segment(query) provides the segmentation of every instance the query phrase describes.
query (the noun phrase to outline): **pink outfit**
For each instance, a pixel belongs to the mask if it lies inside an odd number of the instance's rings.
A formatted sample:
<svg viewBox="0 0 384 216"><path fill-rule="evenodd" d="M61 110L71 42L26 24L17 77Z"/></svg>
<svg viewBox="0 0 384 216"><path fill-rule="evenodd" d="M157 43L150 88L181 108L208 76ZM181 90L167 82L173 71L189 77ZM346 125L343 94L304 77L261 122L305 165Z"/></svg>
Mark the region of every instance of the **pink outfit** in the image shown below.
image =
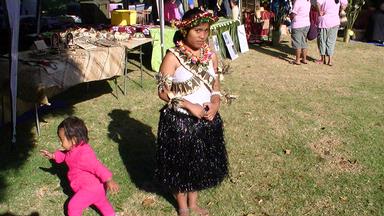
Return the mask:
<svg viewBox="0 0 384 216"><path fill-rule="evenodd" d="M292 21L292 28L301 28L305 27L310 26L310 21L309 14L311 6L311 4L309 0L295 0L292 11L295 15L295 16Z"/></svg>
<svg viewBox="0 0 384 216"><path fill-rule="evenodd" d="M71 187L76 194L71 199L68 205L68 216L81 216L83 210L91 205L95 205L104 216L109 216L116 215L106 196L106 192L104 188L104 183L112 177L112 173L97 159L96 155L88 143L83 142L69 151L56 151L54 154L56 164L64 162L68 165L68 171L67 176Z"/></svg>
<svg viewBox="0 0 384 216"><path fill-rule="evenodd" d="M320 10L325 12L323 13L326 13L322 16L319 16L319 23L318 27L321 28L331 28L340 25L340 18L339 14L340 8L340 2L342 6L346 6L348 4L347 0L342 0L338 3L335 2L335 0L317 0L317 2L320 6Z"/></svg>
<svg viewBox="0 0 384 216"><path fill-rule="evenodd" d="M173 20L181 20L182 18L180 12L178 8L177 1L176 1L173 3L169 1L168 1L164 3L164 17L165 21L169 22Z"/></svg>

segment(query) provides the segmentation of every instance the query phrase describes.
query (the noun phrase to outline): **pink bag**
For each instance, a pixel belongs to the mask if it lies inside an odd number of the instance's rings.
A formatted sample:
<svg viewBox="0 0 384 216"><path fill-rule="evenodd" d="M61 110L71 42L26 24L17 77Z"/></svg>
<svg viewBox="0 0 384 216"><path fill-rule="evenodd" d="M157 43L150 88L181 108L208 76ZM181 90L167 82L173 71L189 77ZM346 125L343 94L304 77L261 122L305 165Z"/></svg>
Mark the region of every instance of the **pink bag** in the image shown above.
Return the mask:
<svg viewBox="0 0 384 216"><path fill-rule="evenodd" d="M311 7L310 14L309 12L310 20L310 27L307 35L307 39L309 40L313 40L317 38L318 34L318 16L319 16L318 12L315 7Z"/></svg>

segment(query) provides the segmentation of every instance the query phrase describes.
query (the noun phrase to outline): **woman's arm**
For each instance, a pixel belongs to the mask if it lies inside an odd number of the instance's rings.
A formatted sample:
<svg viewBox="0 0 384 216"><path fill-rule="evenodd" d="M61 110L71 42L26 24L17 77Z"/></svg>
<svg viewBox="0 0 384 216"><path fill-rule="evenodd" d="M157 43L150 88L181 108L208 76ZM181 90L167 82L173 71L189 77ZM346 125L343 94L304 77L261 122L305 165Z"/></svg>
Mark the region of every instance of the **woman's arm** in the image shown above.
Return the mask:
<svg viewBox="0 0 384 216"><path fill-rule="evenodd" d="M210 103L206 103L204 104L205 112L204 118L211 121L214 118L220 107L221 96L220 89L220 74L218 70L218 59L216 54L213 54L212 57L213 65L215 73L215 77L214 81L212 85L212 93Z"/></svg>

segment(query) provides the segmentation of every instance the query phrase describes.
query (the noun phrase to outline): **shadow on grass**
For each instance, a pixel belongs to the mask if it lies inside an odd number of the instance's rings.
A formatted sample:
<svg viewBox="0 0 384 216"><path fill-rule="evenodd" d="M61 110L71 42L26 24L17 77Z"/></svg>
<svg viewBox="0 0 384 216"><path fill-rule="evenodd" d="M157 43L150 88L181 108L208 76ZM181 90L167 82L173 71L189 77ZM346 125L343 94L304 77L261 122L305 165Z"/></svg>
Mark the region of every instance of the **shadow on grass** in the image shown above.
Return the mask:
<svg viewBox="0 0 384 216"><path fill-rule="evenodd" d="M152 132L151 127L142 123L134 118L130 117L130 111L126 110L116 110L116 109L109 113L112 120L108 127L109 133L109 137L117 143L120 155L123 161L131 180L136 187L147 192L155 193L163 197L176 208L177 205L171 194L163 190L157 183L154 178L155 166L156 137Z"/></svg>
<svg viewBox="0 0 384 216"><path fill-rule="evenodd" d="M275 46L271 46L271 44L269 43L263 43L260 45L250 45L250 48L262 53L268 55L278 58L290 63L295 57L295 49L289 46L288 42L283 42ZM317 60L310 56L306 56L308 61L313 61Z"/></svg>
<svg viewBox="0 0 384 216"><path fill-rule="evenodd" d="M51 175L55 175L59 178L60 182L60 186L62 187L63 191L64 194L68 196L68 197L63 206L63 211L64 215L69 215L67 214L68 204L70 200L70 199L73 195L74 194L70 186L70 184L67 178L67 174L68 168L64 163L58 164L54 162L51 159L51 167L49 168L39 167L40 170L50 173Z"/></svg>

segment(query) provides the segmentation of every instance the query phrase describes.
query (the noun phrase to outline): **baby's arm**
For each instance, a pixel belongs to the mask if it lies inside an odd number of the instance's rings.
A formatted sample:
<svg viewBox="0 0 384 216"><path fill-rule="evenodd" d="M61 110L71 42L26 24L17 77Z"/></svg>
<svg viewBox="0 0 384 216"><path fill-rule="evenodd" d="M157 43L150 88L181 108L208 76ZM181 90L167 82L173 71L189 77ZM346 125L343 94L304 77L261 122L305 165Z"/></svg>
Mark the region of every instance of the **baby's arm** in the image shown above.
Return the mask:
<svg viewBox="0 0 384 216"><path fill-rule="evenodd" d="M40 150L41 155L46 158L50 160L53 159L54 159L54 154L46 150Z"/></svg>
<svg viewBox="0 0 384 216"><path fill-rule="evenodd" d="M115 193L119 191L119 186L112 178L112 176L110 180L107 180L106 185L107 190L112 191L110 192Z"/></svg>
<svg viewBox="0 0 384 216"><path fill-rule="evenodd" d="M43 157L44 157L50 160L54 160L57 163L62 163L65 159L65 153L61 151L59 151L59 150L53 153L50 152L46 150L40 150L41 153Z"/></svg>

